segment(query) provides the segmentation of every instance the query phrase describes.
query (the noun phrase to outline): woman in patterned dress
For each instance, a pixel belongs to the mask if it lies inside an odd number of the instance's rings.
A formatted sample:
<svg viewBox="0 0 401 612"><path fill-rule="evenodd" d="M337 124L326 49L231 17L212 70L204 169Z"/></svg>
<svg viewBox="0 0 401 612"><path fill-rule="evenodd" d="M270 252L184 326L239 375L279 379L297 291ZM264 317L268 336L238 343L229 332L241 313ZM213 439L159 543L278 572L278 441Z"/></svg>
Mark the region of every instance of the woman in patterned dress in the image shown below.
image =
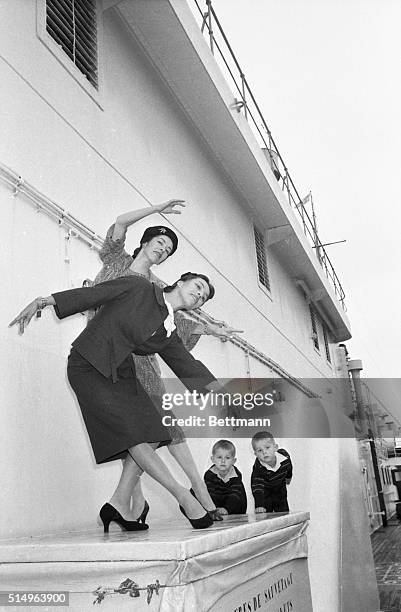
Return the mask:
<svg viewBox="0 0 401 612"><path fill-rule="evenodd" d="M176 250L178 240L174 232L166 226L158 226L147 228L138 247L131 257L124 249L127 228L141 219L154 213L173 214L181 214L179 208L185 206L184 201L174 199L159 205L126 213L118 216L115 222L109 229L100 254L104 266L94 280L95 284L127 275L140 275L163 288L165 284L153 274L150 268L163 262ZM203 506L215 520L221 520L195 463L182 431L178 426L168 428L172 441L168 446L168 450L181 467L191 482L193 492ZM124 469L119 484L109 502L128 520L145 520L149 506L144 497L140 482L142 471L139 467L135 473L130 469L127 476ZM158 362L155 355L143 356L132 354L137 377L157 408L161 411L162 396L165 391ZM202 334L214 335L223 338L227 338L237 331L222 323L202 325L188 319L178 311L175 315L176 330L188 351L192 350ZM125 494L127 487L131 487L132 495L130 508L126 504L127 497Z"/></svg>

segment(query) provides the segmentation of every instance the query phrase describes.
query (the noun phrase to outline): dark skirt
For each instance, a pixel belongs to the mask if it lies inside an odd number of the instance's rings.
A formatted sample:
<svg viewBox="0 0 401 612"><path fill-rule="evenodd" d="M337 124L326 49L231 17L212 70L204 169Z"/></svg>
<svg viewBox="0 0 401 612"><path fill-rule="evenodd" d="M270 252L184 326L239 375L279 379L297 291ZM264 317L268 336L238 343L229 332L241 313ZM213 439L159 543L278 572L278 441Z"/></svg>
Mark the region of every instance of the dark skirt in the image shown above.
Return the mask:
<svg viewBox="0 0 401 612"><path fill-rule="evenodd" d="M106 378L76 351L72 349L68 359L67 373L69 381L77 397L85 423L97 464L125 457L128 449L133 446L144 442L164 444L168 444L171 438L167 429L162 425L161 416L135 376L131 355L117 370L118 380L114 384L110 378Z"/></svg>

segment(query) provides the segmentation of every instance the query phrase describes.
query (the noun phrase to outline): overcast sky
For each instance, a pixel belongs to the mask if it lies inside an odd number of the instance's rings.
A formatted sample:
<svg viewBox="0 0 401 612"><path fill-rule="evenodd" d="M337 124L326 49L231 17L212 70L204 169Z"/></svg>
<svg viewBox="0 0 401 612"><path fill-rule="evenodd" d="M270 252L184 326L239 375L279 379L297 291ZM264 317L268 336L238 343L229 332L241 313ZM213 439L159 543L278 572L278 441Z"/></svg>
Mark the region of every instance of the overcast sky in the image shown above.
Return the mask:
<svg viewBox="0 0 401 612"><path fill-rule="evenodd" d="M346 344L351 358L363 359L365 377L401 377L401 302L400 277L401 258L400 239L401 213L401 35L401 0L235 0L214 0L213 5L240 63L300 194L305 195L312 189L320 237L323 243L346 239L347 243L326 247L347 295L346 301L354 338Z"/></svg>

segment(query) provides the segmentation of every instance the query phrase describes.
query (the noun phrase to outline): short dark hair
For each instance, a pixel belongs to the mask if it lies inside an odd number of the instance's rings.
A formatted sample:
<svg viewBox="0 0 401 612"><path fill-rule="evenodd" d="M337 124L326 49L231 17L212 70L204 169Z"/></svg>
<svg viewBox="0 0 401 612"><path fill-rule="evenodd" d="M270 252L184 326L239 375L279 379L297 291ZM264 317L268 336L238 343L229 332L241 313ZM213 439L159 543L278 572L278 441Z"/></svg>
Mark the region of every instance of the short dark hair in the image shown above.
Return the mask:
<svg viewBox="0 0 401 612"><path fill-rule="evenodd" d="M166 226L154 226L146 228L144 232L140 241L140 246L136 248L133 254L132 253L132 258L135 259L141 250L144 244L148 242L153 238L159 236L165 236L169 238L172 242L172 249L168 256L170 256L177 250L178 242L178 238L175 232L170 228Z"/></svg>
<svg viewBox="0 0 401 612"><path fill-rule="evenodd" d="M212 450L212 456L216 453L217 449L221 449L229 452L235 457L236 453L236 449L234 444L231 441L223 439L218 441L213 445Z"/></svg>
<svg viewBox="0 0 401 612"><path fill-rule="evenodd" d="M190 272L186 272L180 276L180 278L171 285L165 287L163 291L166 293L173 291L177 286L179 281L187 281L192 279L199 278L203 279L207 284L209 288L209 295L206 299L205 302L213 298L215 291L214 287L207 276L203 274Z"/></svg>
<svg viewBox="0 0 401 612"><path fill-rule="evenodd" d="M268 439L273 441L274 443L274 436L268 431L261 431L254 434L254 435L251 440L252 446L254 449L254 443L260 440L264 439Z"/></svg>

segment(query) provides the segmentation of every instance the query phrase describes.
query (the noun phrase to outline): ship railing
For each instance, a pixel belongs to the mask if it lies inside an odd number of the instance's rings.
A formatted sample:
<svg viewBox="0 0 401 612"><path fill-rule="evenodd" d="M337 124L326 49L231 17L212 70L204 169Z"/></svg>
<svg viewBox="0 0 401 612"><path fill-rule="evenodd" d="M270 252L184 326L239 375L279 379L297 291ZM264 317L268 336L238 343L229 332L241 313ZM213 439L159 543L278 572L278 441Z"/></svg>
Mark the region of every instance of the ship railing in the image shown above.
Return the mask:
<svg viewBox="0 0 401 612"><path fill-rule="evenodd" d="M99 252L104 244L104 238L98 234L85 223L71 214L59 204L46 196L22 177L19 173L0 162L0 182L2 181L12 190L11 201L13 201L19 196L34 206L37 213L43 213L55 221L60 229L65 233L64 237L67 245L75 239L83 242L92 250ZM283 378L309 398L318 398L318 394L311 388L305 385L301 379L296 377L286 370L282 366L249 342L245 338L234 335L229 338L221 338L221 342L227 342L245 352L247 363L251 357L268 368L269 373L267 377L272 378ZM214 324L221 323L201 309L188 313L189 318L203 325L210 323ZM68 253L68 245L66 248L64 261L68 266L72 263ZM248 364L247 375L250 386L252 382L250 369ZM85 280L83 286L87 286Z"/></svg>
<svg viewBox="0 0 401 612"><path fill-rule="evenodd" d="M331 261L318 235L315 224L305 206L310 196L303 199L301 198L259 106L223 29L210 0L206 0L206 11L202 10L199 0L193 0L201 19L201 30L208 39L210 48L223 71L228 73L229 80L233 83L236 97L233 106L239 112L243 112L259 144L264 151L270 166L276 179L285 193L290 205L298 214L303 230L316 254L318 260L333 288L336 296L345 311L345 293Z"/></svg>

